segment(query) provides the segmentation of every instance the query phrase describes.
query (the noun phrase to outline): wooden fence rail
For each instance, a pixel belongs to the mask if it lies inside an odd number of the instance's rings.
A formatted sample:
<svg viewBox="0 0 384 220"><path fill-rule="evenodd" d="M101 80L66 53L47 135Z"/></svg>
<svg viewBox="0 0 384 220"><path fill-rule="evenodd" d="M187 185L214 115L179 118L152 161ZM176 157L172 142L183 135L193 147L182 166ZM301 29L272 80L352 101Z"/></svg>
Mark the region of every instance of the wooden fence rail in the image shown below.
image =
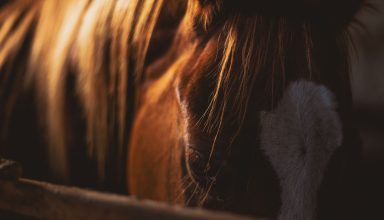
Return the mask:
<svg viewBox="0 0 384 220"><path fill-rule="evenodd" d="M81 189L80 188L57 185L32 180L16 178L20 170L17 165L4 160L0 162L0 210L15 213L20 215L42 219L69 220L83 220L87 219L102 220L117 220L121 219L128 220L144 220L155 219L178 220L193 220L197 219L208 220L250 220L251 218L232 215L231 214L205 211L201 209L189 209L178 207L172 207L154 202L150 201L141 201L130 197Z"/></svg>

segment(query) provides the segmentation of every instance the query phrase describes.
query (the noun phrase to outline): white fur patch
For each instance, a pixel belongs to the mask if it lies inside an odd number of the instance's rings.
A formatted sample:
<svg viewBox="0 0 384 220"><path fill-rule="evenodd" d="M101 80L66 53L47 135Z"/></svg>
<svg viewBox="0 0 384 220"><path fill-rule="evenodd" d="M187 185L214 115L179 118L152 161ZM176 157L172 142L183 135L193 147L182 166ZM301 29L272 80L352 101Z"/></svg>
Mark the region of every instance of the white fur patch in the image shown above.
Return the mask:
<svg viewBox="0 0 384 220"><path fill-rule="evenodd" d="M278 220L316 220L317 193L322 180L328 162L333 153L342 143L342 127L340 119L336 110L336 104L333 94L324 86L317 85L312 82L302 80L292 83L286 90L276 109L271 112L263 112L261 115L261 123L262 127L261 138L261 146L275 170L279 178L282 192L282 206Z"/></svg>

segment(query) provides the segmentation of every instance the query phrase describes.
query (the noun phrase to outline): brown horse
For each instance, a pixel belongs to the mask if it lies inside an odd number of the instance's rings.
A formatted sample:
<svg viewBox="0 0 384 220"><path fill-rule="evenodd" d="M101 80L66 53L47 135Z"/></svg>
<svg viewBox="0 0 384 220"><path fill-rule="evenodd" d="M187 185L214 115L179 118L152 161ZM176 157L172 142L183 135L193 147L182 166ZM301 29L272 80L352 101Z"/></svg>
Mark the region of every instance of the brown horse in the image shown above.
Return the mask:
<svg viewBox="0 0 384 220"><path fill-rule="evenodd" d="M359 146L351 119L351 97L349 83L348 45L349 39L347 27L362 4L362 0L315 1L189 0L107 0L103 1L81 0L14 0L5 2L0 12L0 113L2 142L0 146L4 155L21 160L32 174L41 172L57 180L81 183L78 179L88 175L88 182L98 181L113 185L123 182L125 170L124 163L128 164L126 176L129 194L176 204L225 210L262 217L285 219L346 219L351 208L353 178L359 158Z"/></svg>

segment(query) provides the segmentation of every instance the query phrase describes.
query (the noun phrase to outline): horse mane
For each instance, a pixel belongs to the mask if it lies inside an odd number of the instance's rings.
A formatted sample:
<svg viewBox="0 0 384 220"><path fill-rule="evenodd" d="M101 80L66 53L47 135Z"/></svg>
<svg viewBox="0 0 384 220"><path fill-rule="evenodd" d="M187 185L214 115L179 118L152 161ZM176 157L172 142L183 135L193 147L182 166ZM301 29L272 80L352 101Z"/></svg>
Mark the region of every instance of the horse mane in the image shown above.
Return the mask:
<svg viewBox="0 0 384 220"><path fill-rule="evenodd" d="M15 0L7 2L0 11L0 68L3 72L0 78L1 85L8 83L5 75L17 74L13 72L7 72L6 66L13 58L13 66L21 61L14 59L19 55L21 42L28 41L28 33L33 26L30 50L27 58L28 68L26 73L18 73L23 75L22 82L17 83L26 86L34 86L37 90L40 112L46 128L50 166L58 179L68 179L67 149L69 132L66 108L66 90L68 86L68 77L75 77L75 92L78 96L83 110L86 123L86 139L89 156L97 161L99 174L102 180L105 176L105 164L108 157L108 146L115 142L118 146L118 154L123 158L123 149L126 144L126 123L128 75L142 72L151 37L164 2L163 0L97 1L87 0L83 1L71 0L62 1L50 0ZM135 67L130 67L130 60L135 60Z"/></svg>

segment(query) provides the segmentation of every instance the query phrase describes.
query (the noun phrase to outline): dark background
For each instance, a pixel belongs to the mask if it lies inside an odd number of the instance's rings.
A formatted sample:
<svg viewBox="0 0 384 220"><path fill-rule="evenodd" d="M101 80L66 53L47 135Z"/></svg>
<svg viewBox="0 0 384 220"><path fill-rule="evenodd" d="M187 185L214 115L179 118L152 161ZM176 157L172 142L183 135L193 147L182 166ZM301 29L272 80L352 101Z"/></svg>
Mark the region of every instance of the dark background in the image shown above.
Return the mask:
<svg viewBox="0 0 384 220"><path fill-rule="evenodd" d="M364 219L384 219L384 0L371 0L370 2L376 7L377 11L369 10L365 10L359 14L358 18L369 32L365 33L363 31L355 32L353 36L357 49L357 56L353 56L353 60L352 65L353 69L352 80L351 80L355 104L354 108L356 121L359 129L363 144L363 164L361 184L362 184L362 197L356 197L363 206Z"/></svg>

